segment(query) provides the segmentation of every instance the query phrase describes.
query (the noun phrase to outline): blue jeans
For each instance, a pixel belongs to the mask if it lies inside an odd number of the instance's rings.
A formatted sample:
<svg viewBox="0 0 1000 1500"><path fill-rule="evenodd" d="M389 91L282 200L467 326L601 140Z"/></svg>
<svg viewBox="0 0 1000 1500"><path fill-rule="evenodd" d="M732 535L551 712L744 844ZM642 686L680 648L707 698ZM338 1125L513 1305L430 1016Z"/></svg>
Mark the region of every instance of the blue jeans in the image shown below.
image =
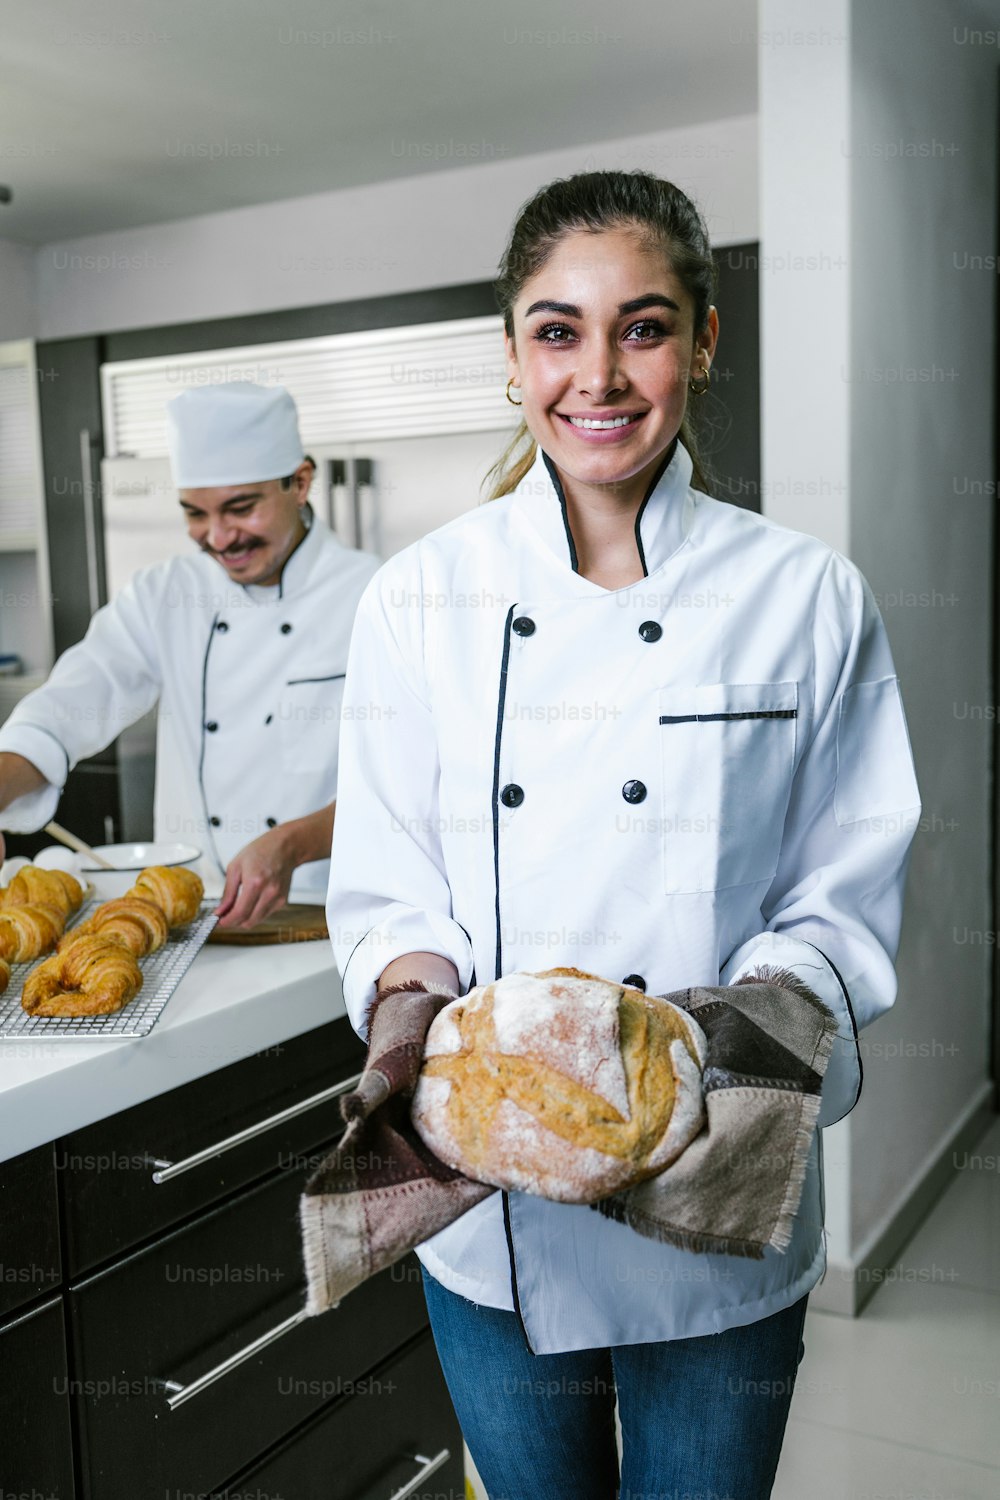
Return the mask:
<svg viewBox="0 0 1000 1500"><path fill-rule="evenodd" d="M808 1296L765 1319L714 1335L561 1354L531 1355L515 1313L479 1306L451 1292L424 1272L424 1287L434 1338L451 1397L470 1451L491 1500L612 1500L620 1493L621 1500L765 1500L771 1493L798 1365L804 1353L802 1334ZM614 1414L616 1391L623 1438L623 1460L619 1479Z"/></svg>

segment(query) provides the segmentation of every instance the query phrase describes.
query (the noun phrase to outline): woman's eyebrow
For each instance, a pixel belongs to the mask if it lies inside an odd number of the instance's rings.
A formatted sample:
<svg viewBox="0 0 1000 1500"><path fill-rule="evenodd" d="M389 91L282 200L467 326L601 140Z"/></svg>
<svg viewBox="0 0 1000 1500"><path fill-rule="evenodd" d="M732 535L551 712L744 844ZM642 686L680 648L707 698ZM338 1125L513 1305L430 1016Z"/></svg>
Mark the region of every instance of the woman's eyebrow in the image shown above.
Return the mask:
<svg viewBox="0 0 1000 1500"><path fill-rule="evenodd" d="M679 312L681 308L675 301L659 293L648 293L619 305L619 315L626 315L650 307L656 306ZM539 300L529 306L525 313L526 317L540 311L554 313L577 318L583 317L581 310L577 305L548 300Z"/></svg>

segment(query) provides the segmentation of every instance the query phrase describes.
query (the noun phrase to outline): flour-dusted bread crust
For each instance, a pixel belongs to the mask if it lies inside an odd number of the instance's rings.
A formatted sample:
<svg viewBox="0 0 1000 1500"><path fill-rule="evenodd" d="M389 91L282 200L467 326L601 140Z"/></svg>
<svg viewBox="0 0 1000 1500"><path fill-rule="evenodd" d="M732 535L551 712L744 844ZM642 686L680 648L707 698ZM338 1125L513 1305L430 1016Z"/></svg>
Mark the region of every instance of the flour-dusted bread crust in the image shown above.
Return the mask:
<svg viewBox="0 0 1000 1500"><path fill-rule="evenodd" d="M477 989L445 1006L431 1025L412 1109L413 1125L440 1160L477 1180L570 1203L590 1203L654 1175L670 1164L702 1128L704 1117L701 1076L706 1050L704 1034L692 1018L669 1002L580 971L560 968L536 973L515 973Z"/></svg>

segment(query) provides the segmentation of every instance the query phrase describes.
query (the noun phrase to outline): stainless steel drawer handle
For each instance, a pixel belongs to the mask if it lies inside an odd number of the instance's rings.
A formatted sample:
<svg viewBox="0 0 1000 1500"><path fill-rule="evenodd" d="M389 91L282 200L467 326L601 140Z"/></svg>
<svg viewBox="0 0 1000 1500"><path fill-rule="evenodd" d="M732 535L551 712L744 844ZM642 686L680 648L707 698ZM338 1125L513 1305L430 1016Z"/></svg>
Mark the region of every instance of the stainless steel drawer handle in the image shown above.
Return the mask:
<svg viewBox="0 0 1000 1500"><path fill-rule="evenodd" d="M445 1447L432 1458L428 1458L419 1453L414 1455L414 1460L422 1466L416 1475L402 1487L394 1492L388 1500L407 1500L422 1482L446 1463L450 1457L450 1451Z"/></svg>
<svg viewBox="0 0 1000 1500"><path fill-rule="evenodd" d="M199 1394L208 1387L223 1378L240 1365L283 1337L307 1318L308 1314L303 1308L186 1386L171 1380L163 1380L163 1386L168 1393L167 1400L168 1407L173 1410Z"/></svg>
<svg viewBox="0 0 1000 1500"><path fill-rule="evenodd" d="M299 1102L177 1162L156 1158L152 1159L154 1184L161 1185L223 1154L303 1113L353 1089L361 1077L360 1073Z"/></svg>

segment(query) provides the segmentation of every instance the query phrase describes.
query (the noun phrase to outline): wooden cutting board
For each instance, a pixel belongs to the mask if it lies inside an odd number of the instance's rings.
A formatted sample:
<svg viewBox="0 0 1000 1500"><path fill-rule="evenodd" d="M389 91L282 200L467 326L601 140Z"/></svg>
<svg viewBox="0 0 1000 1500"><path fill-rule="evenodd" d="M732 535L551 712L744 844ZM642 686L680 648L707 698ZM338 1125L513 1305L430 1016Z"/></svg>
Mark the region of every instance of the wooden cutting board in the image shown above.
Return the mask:
<svg viewBox="0 0 1000 1500"><path fill-rule="evenodd" d="M329 935L323 908L315 905L288 905L278 910L252 929L236 930L214 927L207 941L212 944L245 946L300 942L329 939Z"/></svg>

